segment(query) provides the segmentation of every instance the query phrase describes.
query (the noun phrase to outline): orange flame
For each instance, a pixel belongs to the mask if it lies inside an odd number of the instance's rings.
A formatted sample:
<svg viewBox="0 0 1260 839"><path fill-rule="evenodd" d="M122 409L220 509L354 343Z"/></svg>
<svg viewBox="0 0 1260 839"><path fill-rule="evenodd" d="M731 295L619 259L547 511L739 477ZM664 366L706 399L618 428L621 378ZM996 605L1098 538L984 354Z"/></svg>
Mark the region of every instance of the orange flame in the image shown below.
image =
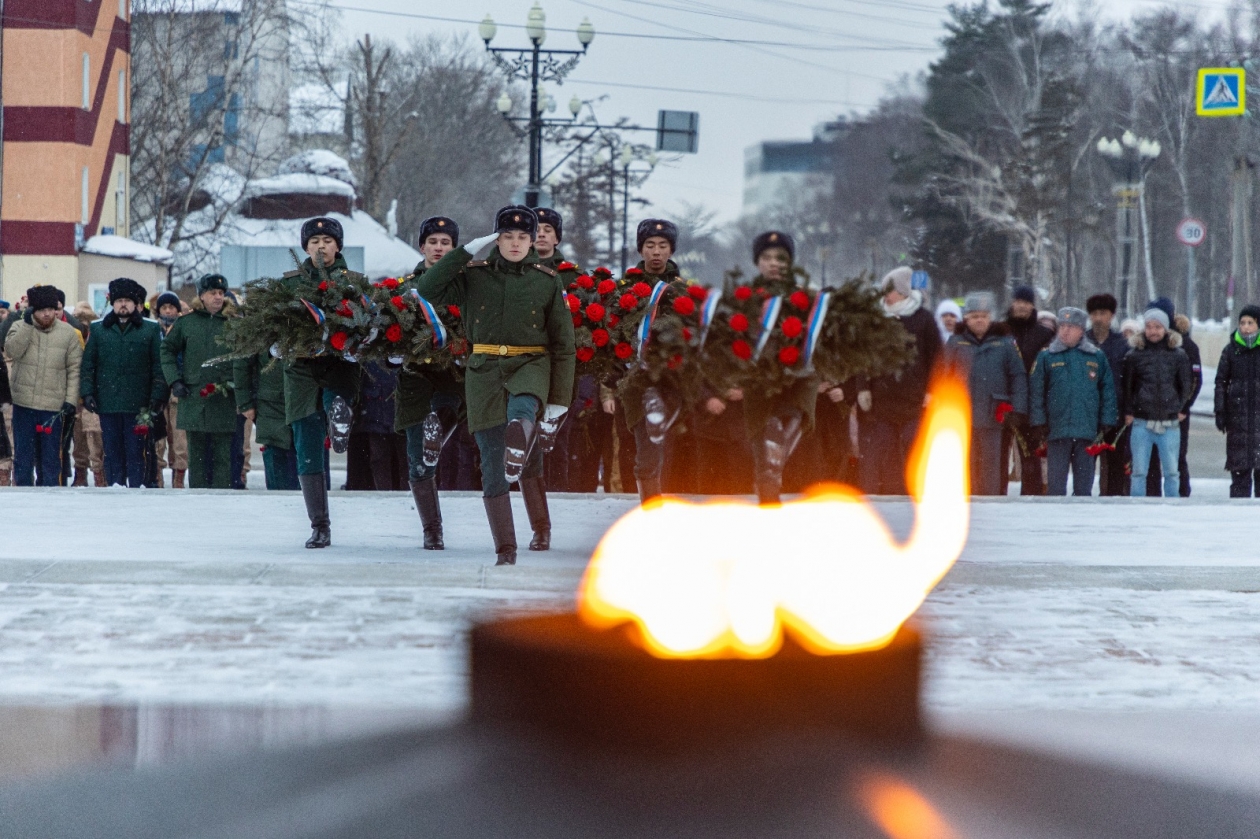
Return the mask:
<svg viewBox="0 0 1260 839"><path fill-rule="evenodd" d="M867 776L859 784L857 792L865 813L891 839L958 839L958 834L945 820L925 797L910 785L892 776L880 773Z"/></svg>
<svg viewBox="0 0 1260 839"><path fill-rule="evenodd" d="M906 472L916 507L916 522L910 538L900 546L873 509L852 491L835 486L779 507L758 507L734 500L697 504L668 500L629 512L608 531L597 548L579 588L579 613L588 624L602 629L633 621L648 652L664 658L769 657L781 647L785 630L812 652L830 654L876 649L886 645L953 564L965 544L968 530L970 411L966 387L954 379L938 379Z"/></svg>

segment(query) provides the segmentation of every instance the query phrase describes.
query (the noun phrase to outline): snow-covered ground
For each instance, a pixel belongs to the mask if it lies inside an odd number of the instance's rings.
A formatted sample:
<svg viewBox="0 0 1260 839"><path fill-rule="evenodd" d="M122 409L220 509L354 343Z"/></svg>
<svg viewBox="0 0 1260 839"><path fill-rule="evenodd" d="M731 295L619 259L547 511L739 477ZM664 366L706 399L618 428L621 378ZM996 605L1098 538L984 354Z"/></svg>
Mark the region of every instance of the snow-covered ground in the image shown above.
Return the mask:
<svg viewBox="0 0 1260 839"><path fill-rule="evenodd" d="M553 497L554 551L541 555L522 550L519 567L495 569L480 497L467 493L444 497L447 552L423 552L412 500L405 494L336 493L332 500L334 548L316 553L301 548L308 531L299 494L253 492L0 489L0 704L62 702L257 704L402 708L441 713L459 710L465 700L463 639L471 621L496 612L567 608L587 558L605 529L635 502L624 496ZM971 538L960 563L931 596L920 616L932 636L926 687L929 706L935 711L1253 709L1260 661L1260 561L1248 526L1260 511L1252 502L1225 502L1222 482L1197 481L1195 499L983 500L973 504ZM881 501L876 505L896 532L906 533L914 513L906 501ZM526 538L527 523L517 500L517 534Z"/></svg>

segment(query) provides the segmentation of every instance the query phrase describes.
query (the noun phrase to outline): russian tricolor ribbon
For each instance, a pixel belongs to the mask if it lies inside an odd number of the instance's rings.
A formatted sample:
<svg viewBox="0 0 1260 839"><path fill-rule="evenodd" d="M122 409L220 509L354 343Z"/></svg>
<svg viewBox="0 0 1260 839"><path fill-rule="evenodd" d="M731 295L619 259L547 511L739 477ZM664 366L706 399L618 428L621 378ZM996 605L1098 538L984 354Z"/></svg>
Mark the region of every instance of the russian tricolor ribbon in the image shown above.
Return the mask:
<svg viewBox="0 0 1260 839"><path fill-rule="evenodd" d="M773 330L778 320L784 302L782 297L769 298L763 305L762 314L760 325L760 333L756 345L752 361L756 362L760 357L771 336Z"/></svg>
<svg viewBox="0 0 1260 839"><path fill-rule="evenodd" d="M721 291L712 288L701 307L700 320L701 332L699 342L699 348L703 348L712 323L716 316L722 297Z"/></svg>
<svg viewBox="0 0 1260 839"><path fill-rule="evenodd" d="M324 324L326 319L322 310L305 299L299 298L313 318L317 324Z"/></svg>
<svg viewBox="0 0 1260 839"><path fill-rule="evenodd" d="M662 280L657 282L648 299L646 311L638 329L639 357L643 359L657 313L657 309L662 295L669 283Z"/></svg>
<svg viewBox="0 0 1260 839"><path fill-rule="evenodd" d="M417 302L420 310L433 333L434 346L438 348L444 348L450 340L446 329L439 318L435 309L430 302L423 298L415 289L411 289L410 293Z"/></svg>
<svg viewBox="0 0 1260 839"><path fill-rule="evenodd" d="M821 335L822 329L831 300L832 292L824 291L818 294L807 319L807 329L805 337L803 359L803 370L812 370L812 359Z"/></svg>

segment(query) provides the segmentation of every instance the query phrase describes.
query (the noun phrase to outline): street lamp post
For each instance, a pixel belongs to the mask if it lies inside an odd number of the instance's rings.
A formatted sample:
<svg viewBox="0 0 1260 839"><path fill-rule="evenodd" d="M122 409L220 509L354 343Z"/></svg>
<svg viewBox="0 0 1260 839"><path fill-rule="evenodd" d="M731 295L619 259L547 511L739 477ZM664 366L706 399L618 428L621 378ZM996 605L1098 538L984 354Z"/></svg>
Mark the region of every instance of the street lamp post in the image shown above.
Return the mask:
<svg viewBox="0 0 1260 839"><path fill-rule="evenodd" d="M623 184L622 241L620 264L623 277L628 266L629 251L628 246L628 229L630 190L632 177L636 180L636 185L641 185L653 171L657 162L656 154L644 147L625 144L621 147L619 159L622 166ZM631 166L636 161L646 162L650 168L646 171L632 173Z"/></svg>
<svg viewBox="0 0 1260 839"><path fill-rule="evenodd" d="M1138 137L1126 130L1119 140L1103 137L1098 142L1096 149L1107 161L1117 182L1113 189L1117 202L1117 230L1120 295L1124 313L1128 316L1133 310L1132 294L1133 250L1136 236L1132 210L1142 206L1145 176L1153 166L1161 151L1160 144L1156 141ZM1146 261L1148 282L1152 282L1149 255ZM1149 231L1146 231L1146 248L1149 248Z"/></svg>
<svg viewBox="0 0 1260 839"><path fill-rule="evenodd" d="M532 46L527 48L502 48L490 46L498 28L489 13L479 26L479 34L497 66L502 70L509 80L518 79L528 82L530 86L529 117L511 117L512 98L505 90L496 104L498 110L522 136L527 136L529 143L529 176L525 191L525 204L531 208L538 207L541 185L542 163L542 133L544 128L556 125L569 125L573 121L546 119L543 114L555 110L555 102L542 87L543 82L552 81L559 85L576 66L595 37L595 29L588 19L584 19L575 32L582 50L545 50L541 48L546 38L545 13L536 1L528 13L525 29ZM577 118L583 103L575 96L568 106L573 120ZM517 129L517 124L523 124L523 129Z"/></svg>

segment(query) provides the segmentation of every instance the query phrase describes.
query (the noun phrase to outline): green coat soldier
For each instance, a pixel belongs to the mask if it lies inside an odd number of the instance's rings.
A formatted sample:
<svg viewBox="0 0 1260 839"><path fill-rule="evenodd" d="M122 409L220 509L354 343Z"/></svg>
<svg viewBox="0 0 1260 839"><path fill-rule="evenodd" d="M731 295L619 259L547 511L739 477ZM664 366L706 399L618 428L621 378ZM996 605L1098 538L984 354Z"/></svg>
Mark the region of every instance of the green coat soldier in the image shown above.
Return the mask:
<svg viewBox="0 0 1260 839"><path fill-rule="evenodd" d="M457 427L463 407L463 382L450 370L404 367L399 374L395 397L395 430L406 434L410 486L423 529L424 550L444 550L444 541L441 512L436 483L436 471L443 447ZM404 288L413 288L426 271L459 245L459 228L455 221L447 217L436 216L425 219L421 224L419 243L424 259L404 282Z"/></svg>
<svg viewBox="0 0 1260 839"><path fill-rule="evenodd" d="M188 433L190 487L228 489L231 484L231 446L236 427L235 400L230 396L231 362L225 362L209 367L203 363L227 352L219 338L228 319L235 310L226 297L228 281L219 274L209 274L200 278L197 284L198 298L192 304L193 311L177 320L161 345L162 369L172 394L180 400L178 427ZM206 473L207 451L213 459L213 476Z"/></svg>
<svg viewBox="0 0 1260 839"><path fill-rule="evenodd" d="M266 486L268 490L296 490L300 488L291 427L287 423L284 391L285 365L265 352L251 358L237 359L233 366L233 374L237 411L254 423L256 439L263 451Z"/></svg>
<svg viewBox="0 0 1260 839"><path fill-rule="evenodd" d="M135 433L139 413L146 409L157 415L164 409L168 391L161 364L162 334L156 323L144 319L140 309L146 294L144 287L130 278L119 278L110 282L108 292L111 309L101 321L92 322L81 365L80 389L85 409L99 415L101 424L106 484L138 488L144 485L147 439Z"/></svg>
<svg viewBox="0 0 1260 839"><path fill-rule="evenodd" d="M358 365L338 358L323 357L315 359L296 359L287 361L284 374L285 421L291 428L299 482L313 532L305 544L308 549L321 549L331 545L325 439L330 439L333 450L340 453L346 450L353 413L351 406L357 392ZM301 231L301 244L308 257L299 269L282 275L282 282L317 285L322 280L318 266L324 266L324 274L335 280L350 272L342 254L344 236L341 224L333 218L317 217L304 222Z"/></svg>
<svg viewBox="0 0 1260 839"><path fill-rule="evenodd" d="M532 245L538 228L535 212L523 206L510 206L498 211L494 233L451 251L417 280L417 292L435 304L459 304L472 348L465 379L469 429L474 433L481 452L484 500L499 565L515 564L517 549L509 492L511 482L541 479L541 462L536 471L531 456L539 420L556 421L566 412L571 401L575 371L575 340L571 317L555 271L540 264ZM498 243L485 261L473 261L474 254L492 242Z"/></svg>

